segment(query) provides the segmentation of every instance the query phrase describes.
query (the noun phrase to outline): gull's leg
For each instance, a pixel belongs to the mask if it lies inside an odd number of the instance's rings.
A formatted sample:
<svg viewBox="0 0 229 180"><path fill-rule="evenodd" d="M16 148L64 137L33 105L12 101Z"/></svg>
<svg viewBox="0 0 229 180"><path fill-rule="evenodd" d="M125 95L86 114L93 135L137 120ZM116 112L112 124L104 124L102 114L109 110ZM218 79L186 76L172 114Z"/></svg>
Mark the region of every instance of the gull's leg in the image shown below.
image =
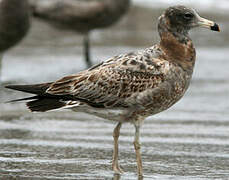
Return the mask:
<svg viewBox="0 0 229 180"><path fill-rule="evenodd" d="M113 132L114 144L113 156L112 163L112 168L115 172L116 173L123 173L122 169L119 167L118 162L118 140L120 132L120 129L122 124L119 122L115 128Z"/></svg>
<svg viewBox="0 0 229 180"><path fill-rule="evenodd" d="M92 66L92 64L90 56L90 46L89 33L88 33L84 35L84 52L86 64L88 68Z"/></svg>
<svg viewBox="0 0 229 180"><path fill-rule="evenodd" d="M2 64L3 54L0 53L0 84L2 80Z"/></svg>
<svg viewBox="0 0 229 180"><path fill-rule="evenodd" d="M133 142L136 154L137 167L138 173L139 176L143 176L142 166L141 151L140 153L141 146L139 142L140 132L139 133L140 129L140 125L136 125L135 123L135 137L134 142Z"/></svg>

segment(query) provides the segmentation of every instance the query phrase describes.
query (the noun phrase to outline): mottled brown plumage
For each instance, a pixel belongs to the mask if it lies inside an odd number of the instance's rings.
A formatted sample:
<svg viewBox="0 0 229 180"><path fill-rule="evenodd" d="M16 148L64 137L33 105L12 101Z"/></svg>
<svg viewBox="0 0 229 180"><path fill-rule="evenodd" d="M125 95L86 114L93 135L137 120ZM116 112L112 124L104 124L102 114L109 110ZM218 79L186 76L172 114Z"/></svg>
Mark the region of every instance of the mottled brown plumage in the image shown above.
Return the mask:
<svg viewBox="0 0 229 180"><path fill-rule="evenodd" d="M142 165L140 151L139 136L139 129L144 119L149 116L158 113L167 109L179 100L184 94L190 83L195 62L195 50L188 34L189 29L199 26L205 26L209 28L219 26L211 21L202 18L192 9L187 8L183 6L176 6L167 9L163 15L159 19L159 23L158 28L161 40L159 44L143 50L123 55L116 56L89 69L74 75L68 76L50 84L45 84L46 88L43 88L43 92L34 97L38 100L27 103L27 106L33 111L44 111L48 104L53 108L55 103L59 107L69 108L78 112L85 112L91 114L110 120L119 122L113 133L114 141L114 149L112 166L114 171L120 173L122 172L118 164L118 140L121 124L125 122L129 122L134 124L136 130L134 144L137 160L138 174L142 177ZM37 89L38 85L33 86L8 86L8 88L34 93L33 89ZM41 102L46 99L43 108ZM213 28L216 30L220 28Z"/></svg>

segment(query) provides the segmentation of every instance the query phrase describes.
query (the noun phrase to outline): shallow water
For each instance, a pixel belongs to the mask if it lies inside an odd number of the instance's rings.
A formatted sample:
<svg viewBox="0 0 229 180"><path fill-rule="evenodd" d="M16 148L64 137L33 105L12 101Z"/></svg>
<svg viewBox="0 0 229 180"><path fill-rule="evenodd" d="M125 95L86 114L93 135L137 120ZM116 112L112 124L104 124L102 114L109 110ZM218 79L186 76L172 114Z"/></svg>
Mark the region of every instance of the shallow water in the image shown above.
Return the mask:
<svg viewBox="0 0 229 180"><path fill-rule="evenodd" d="M195 30L192 34L193 40L197 47L197 61L192 84L183 99L167 111L146 119L141 131L142 155L145 179L174 180L193 179L197 180L224 179L229 179L229 93L229 73L228 69L229 65L228 30L227 16L215 15L212 19L218 19L222 27L223 32L217 33L206 30ZM114 175L111 169L111 164L113 143L112 132L116 124L83 114L69 111L42 113L29 113L23 103L8 104L2 103L8 100L25 96L25 94L4 89L2 84L0 90L0 179L61 179L137 179L136 172L135 154L132 142L134 133L133 125L126 124L121 128L120 145L120 163L125 172L122 176ZM29 35L22 44L6 54L3 63L4 68L3 73L4 84L19 83L38 83L46 81L52 81L63 76L79 71L85 68L82 58L80 42L81 44L82 37L71 32L64 32L53 29L47 25L36 21ZM92 33L93 50L93 62L96 63L111 56L143 48L157 41L156 29L151 30L155 22L141 21L136 25L131 17L135 14L136 19L152 15L155 20L157 12L152 13L147 9L141 15L132 10L129 16L125 18L112 29ZM211 13L206 13L206 16L211 17Z"/></svg>

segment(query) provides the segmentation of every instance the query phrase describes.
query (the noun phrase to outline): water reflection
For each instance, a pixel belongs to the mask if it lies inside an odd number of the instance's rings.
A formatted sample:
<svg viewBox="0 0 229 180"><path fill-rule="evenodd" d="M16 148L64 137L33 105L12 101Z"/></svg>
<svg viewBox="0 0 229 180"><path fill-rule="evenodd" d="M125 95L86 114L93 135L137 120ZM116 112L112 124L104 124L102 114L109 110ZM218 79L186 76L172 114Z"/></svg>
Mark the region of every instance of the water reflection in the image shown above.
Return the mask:
<svg viewBox="0 0 229 180"><path fill-rule="evenodd" d="M30 136L30 132L29 130L19 129L3 129L1 130L0 131L0 137L3 139L26 139Z"/></svg>
<svg viewBox="0 0 229 180"><path fill-rule="evenodd" d="M121 177L123 176L119 174L114 174L112 180L117 180L126 179ZM135 179L138 180L143 180L145 178L143 176L139 176Z"/></svg>
<svg viewBox="0 0 229 180"><path fill-rule="evenodd" d="M121 175L119 174L114 174L113 178L111 179L116 180L120 180L121 179Z"/></svg>

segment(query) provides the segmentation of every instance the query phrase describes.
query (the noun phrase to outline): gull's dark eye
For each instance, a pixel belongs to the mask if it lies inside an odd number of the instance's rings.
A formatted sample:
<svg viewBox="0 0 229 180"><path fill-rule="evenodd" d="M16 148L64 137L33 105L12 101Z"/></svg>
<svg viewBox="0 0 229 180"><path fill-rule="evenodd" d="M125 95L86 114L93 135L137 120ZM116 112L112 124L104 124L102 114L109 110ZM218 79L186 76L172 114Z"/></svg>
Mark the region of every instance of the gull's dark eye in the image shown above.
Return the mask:
<svg viewBox="0 0 229 180"><path fill-rule="evenodd" d="M184 18L188 20L192 19L194 16L193 14L188 12L189 13L185 13L184 16Z"/></svg>

